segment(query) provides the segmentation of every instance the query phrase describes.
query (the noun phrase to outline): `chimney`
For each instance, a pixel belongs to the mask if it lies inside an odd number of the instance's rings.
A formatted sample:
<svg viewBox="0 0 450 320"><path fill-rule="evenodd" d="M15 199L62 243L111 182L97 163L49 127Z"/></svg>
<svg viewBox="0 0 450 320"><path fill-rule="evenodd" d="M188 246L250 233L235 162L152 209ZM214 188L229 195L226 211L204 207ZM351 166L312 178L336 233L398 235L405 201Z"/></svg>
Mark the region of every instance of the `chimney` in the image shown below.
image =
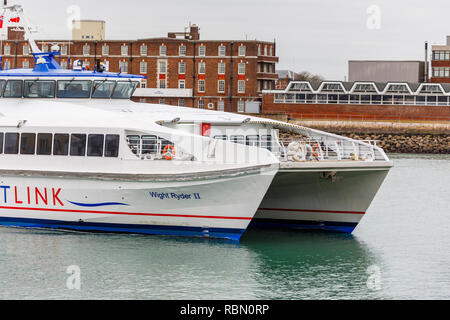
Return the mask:
<svg viewBox="0 0 450 320"><path fill-rule="evenodd" d="M198 26L194 24L190 26L190 39L193 40L200 40L200 35L199 30L200 30Z"/></svg>
<svg viewBox="0 0 450 320"><path fill-rule="evenodd" d="M26 40L25 39L25 35L24 31L20 30L16 30L18 29L15 27L8 27L7 34L7 40L20 41Z"/></svg>

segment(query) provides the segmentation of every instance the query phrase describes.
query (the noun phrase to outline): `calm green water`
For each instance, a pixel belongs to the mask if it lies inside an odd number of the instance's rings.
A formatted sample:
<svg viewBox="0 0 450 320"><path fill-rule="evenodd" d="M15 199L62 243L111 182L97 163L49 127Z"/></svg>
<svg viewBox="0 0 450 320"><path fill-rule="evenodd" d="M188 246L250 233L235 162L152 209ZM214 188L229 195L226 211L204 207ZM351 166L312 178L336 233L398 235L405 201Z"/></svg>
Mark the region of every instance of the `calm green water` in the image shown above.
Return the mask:
<svg viewBox="0 0 450 320"><path fill-rule="evenodd" d="M363 221L353 235L306 232L260 231L247 232L239 245L223 241L144 236L89 234L8 228L0 228L0 299L420 299L450 299L450 156L418 156L392 155L395 165ZM67 267L77 265L80 271L80 289L69 289Z"/></svg>

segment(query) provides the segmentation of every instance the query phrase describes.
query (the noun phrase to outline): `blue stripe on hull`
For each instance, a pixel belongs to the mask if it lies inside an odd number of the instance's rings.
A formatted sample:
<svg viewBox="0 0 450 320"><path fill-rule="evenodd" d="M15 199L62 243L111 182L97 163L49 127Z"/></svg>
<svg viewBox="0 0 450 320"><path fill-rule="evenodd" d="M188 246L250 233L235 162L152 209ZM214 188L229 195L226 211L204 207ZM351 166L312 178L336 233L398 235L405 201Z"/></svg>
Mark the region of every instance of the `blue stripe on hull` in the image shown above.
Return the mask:
<svg viewBox="0 0 450 320"><path fill-rule="evenodd" d="M72 222L66 221L34 219L14 218L0 217L0 225L7 226L33 228L59 229L64 230L69 230L91 232L126 233L131 234L141 234L164 235L179 236L202 237L228 239L234 241L238 241L246 229L216 228L211 228L207 229L199 227L166 226L154 225L115 224L107 223Z"/></svg>
<svg viewBox="0 0 450 320"><path fill-rule="evenodd" d="M248 228L250 229L255 228L272 228L295 229L322 230L327 231L339 232L346 233L352 233L358 224L359 223L353 223L318 221L312 221L292 220L270 219L253 219L250 224Z"/></svg>

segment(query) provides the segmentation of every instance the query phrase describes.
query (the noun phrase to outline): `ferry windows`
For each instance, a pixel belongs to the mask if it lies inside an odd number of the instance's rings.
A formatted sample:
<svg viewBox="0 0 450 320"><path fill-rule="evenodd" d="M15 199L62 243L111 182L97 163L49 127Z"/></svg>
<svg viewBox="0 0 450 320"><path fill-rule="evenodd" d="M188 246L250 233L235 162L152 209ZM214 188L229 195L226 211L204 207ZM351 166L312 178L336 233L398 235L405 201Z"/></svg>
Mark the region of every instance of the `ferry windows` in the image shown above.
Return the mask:
<svg viewBox="0 0 450 320"><path fill-rule="evenodd" d="M254 146L259 147L260 145L260 137L257 135L250 135L246 137L246 145L249 146Z"/></svg>
<svg viewBox="0 0 450 320"><path fill-rule="evenodd" d="M36 134L32 133L22 133L21 136L20 150L20 154L25 155L34 155L35 152L35 148Z"/></svg>
<svg viewBox="0 0 450 320"><path fill-rule="evenodd" d="M117 82L117 84L114 90L112 97L112 99L130 99L133 93L136 88L138 83L136 82Z"/></svg>
<svg viewBox="0 0 450 320"><path fill-rule="evenodd" d="M4 86L5 88L6 81L4 80L0 80L0 97L3 92Z"/></svg>
<svg viewBox="0 0 450 320"><path fill-rule="evenodd" d="M85 156L86 152L86 134L72 134L71 136L70 149L70 155L73 156Z"/></svg>
<svg viewBox="0 0 450 320"><path fill-rule="evenodd" d="M116 83L115 81L94 81L94 87L92 93L92 98L110 98Z"/></svg>
<svg viewBox="0 0 450 320"><path fill-rule="evenodd" d="M106 135L105 140L105 157L118 157L119 151L120 136L118 135Z"/></svg>
<svg viewBox="0 0 450 320"><path fill-rule="evenodd" d="M4 137L4 133L0 133L0 154L3 153L3 145Z"/></svg>
<svg viewBox="0 0 450 320"><path fill-rule="evenodd" d="M55 82L53 81L43 81L31 80L27 80L25 81L24 90L24 97L27 98L54 98L55 96Z"/></svg>
<svg viewBox="0 0 450 320"><path fill-rule="evenodd" d="M51 155L52 147L52 134L42 133L38 134L38 135L36 147L37 147L37 155Z"/></svg>
<svg viewBox="0 0 450 320"><path fill-rule="evenodd" d="M23 82L20 80L8 80L5 89L4 94L4 98L21 98L22 96L23 86Z"/></svg>
<svg viewBox="0 0 450 320"><path fill-rule="evenodd" d="M54 138L53 155L62 156L66 156L68 155L69 143L69 134L55 134Z"/></svg>
<svg viewBox="0 0 450 320"><path fill-rule="evenodd" d="M92 85L92 81L69 80L71 81L58 81L57 90L57 98L89 98L91 90Z"/></svg>
<svg viewBox="0 0 450 320"><path fill-rule="evenodd" d="M4 153L7 154L18 154L19 148L19 133L6 133L5 138L5 146Z"/></svg>
<svg viewBox="0 0 450 320"><path fill-rule="evenodd" d="M244 136L242 135L233 135L235 136L231 136L230 139L231 142L240 144L244 144Z"/></svg>
<svg viewBox="0 0 450 320"><path fill-rule="evenodd" d="M104 142L104 135L100 134L90 134L88 137L88 143L87 156L96 157L101 157L103 156Z"/></svg>
<svg viewBox="0 0 450 320"><path fill-rule="evenodd" d="M261 138L261 147L264 148L269 149L267 150L272 151L272 136L270 135L262 135Z"/></svg>
<svg viewBox="0 0 450 320"><path fill-rule="evenodd" d="M215 138L214 139L220 140L227 141L228 137L225 135L217 135L213 137Z"/></svg>

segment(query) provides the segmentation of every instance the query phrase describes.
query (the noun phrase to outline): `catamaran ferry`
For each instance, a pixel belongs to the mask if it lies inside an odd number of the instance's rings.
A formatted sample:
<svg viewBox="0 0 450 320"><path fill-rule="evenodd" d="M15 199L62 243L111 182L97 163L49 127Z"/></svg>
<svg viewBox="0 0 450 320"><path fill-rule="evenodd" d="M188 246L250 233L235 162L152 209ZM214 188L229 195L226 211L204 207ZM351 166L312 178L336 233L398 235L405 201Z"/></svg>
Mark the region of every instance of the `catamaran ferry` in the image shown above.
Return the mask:
<svg viewBox="0 0 450 320"><path fill-rule="evenodd" d="M142 76L105 72L100 64L92 71L83 70L82 64L76 62L74 70L63 70L56 61L59 52L40 52L33 39L28 26L23 25L35 59L35 69L2 70L0 77L0 224L8 226L63 229L86 231L115 232L213 237L238 240L251 221L279 168L279 161L270 151L254 146L239 145L162 126L125 110ZM9 13L22 18L23 12L20 6L5 7ZM126 107L118 113L102 106L111 104Z"/></svg>

